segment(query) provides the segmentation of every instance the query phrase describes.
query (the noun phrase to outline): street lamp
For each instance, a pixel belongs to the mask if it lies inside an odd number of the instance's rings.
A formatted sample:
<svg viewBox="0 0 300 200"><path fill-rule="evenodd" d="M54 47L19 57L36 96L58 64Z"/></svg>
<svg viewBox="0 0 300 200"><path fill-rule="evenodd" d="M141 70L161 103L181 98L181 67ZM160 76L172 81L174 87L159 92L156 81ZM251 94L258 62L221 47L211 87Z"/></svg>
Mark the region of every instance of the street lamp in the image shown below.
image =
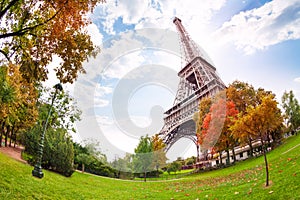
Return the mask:
<svg viewBox="0 0 300 200"><path fill-rule="evenodd" d="M43 152L44 142L44 138L47 127L48 121L51 114L52 109L54 101L56 97L58 91L62 91L63 89L61 84L59 83L54 86L55 90L54 95L53 95L51 104L47 115L46 122L44 123L43 130L40 141L39 145L38 156L37 162L35 165L33 170L32 171L32 175L39 178L43 178L44 174L43 174L41 165L42 161Z"/></svg>

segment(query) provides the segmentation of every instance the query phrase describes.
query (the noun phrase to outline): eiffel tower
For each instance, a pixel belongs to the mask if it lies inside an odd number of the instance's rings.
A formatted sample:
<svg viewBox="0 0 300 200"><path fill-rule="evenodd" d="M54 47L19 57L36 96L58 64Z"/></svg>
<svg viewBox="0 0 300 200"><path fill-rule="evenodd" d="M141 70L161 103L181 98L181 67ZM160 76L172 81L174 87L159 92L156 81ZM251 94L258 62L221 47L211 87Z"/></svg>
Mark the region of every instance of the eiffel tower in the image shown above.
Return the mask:
<svg viewBox="0 0 300 200"><path fill-rule="evenodd" d="M180 79L176 96L172 107L165 112L164 125L159 134L163 141L166 145L165 150L168 151L174 143L175 144L180 138L187 138L192 140L195 144L197 148L197 158L199 158L199 147L196 136L196 126L193 117L194 113L198 111L199 103L204 97L212 96L221 90L226 89L225 85L216 73L216 69L208 57L202 49L202 51L190 37L188 33L183 26L179 18L175 17L173 21L177 29L180 38L181 46L184 53L183 57L186 64L184 66L178 73Z"/></svg>

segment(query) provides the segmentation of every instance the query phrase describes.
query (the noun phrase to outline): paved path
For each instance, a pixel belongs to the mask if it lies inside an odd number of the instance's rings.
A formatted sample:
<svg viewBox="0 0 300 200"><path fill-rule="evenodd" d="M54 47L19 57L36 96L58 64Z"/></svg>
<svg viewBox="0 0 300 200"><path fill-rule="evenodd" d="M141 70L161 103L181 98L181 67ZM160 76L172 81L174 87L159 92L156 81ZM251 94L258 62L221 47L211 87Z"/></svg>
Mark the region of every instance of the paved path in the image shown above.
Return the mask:
<svg viewBox="0 0 300 200"><path fill-rule="evenodd" d="M21 153L23 149L22 147L16 146L15 148L13 147L0 147L0 152L1 152L9 156L18 161L25 163L27 163L26 161L21 158Z"/></svg>
<svg viewBox="0 0 300 200"><path fill-rule="evenodd" d="M299 145L300 147L300 144L299 144L295 146L282 153L282 155L287 153L292 150L298 147Z"/></svg>

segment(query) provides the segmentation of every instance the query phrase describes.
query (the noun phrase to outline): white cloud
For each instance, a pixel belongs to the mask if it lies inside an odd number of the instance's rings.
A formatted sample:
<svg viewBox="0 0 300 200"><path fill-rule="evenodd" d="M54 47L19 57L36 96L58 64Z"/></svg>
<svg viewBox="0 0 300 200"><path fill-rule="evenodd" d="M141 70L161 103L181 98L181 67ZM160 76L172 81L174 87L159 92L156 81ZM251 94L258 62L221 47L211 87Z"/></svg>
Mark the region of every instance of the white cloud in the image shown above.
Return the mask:
<svg viewBox="0 0 300 200"><path fill-rule="evenodd" d="M183 21L188 22L189 26L189 30L193 33L204 33L199 31L199 27L201 31L206 29L201 24L208 24L214 12L218 10L225 4L226 0L216 0L212 1L208 0L202 0L201 3L195 2L195 0L179 1L165 0L150 0L146 1L134 0L123 0L121 1L112 1L105 3L107 4L100 5L101 11L105 16L105 20L103 23L104 29L107 33L111 34L115 34L113 27L114 22L120 17L124 18L123 19L123 23L128 24L135 24L137 29L142 28L148 27L155 28L170 28L175 30L171 20L176 16L180 17Z"/></svg>
<svg viewBox="0 0 300 200"><path fill-rule="evenodd" d="M94 99L94 104L93 108L100 107L107 107L105 106L109 105L109 101L104 99L103 99L98 98Z"/></svg>
<svg viewBox="0 0 300 200"><path fill-rule="evenodd" d="M295 82L300 83L300 77L298 77L294 79Z"/></svg>
<svg viewBox="0 0 300 200"><path fill-rule="evenodd" d="M112 93L113 89L113 88L106 86L102 86L99 84L97 84L95 92L95 98L102 97L105 95Z"/></svg>
<svg viewBox="0 0 300 200"><path fill-rule="evenodd" d="M136 68L140 66L145 60L145 58L139 53L141 52L134 52L130 53L123 55L116 60L116 61L112 63L108 69L104 72L104 76L107 78L115 78L119 79L126 75L127 73Z"/></svg>
<svg viewBox="0 0 300 200"><path fill-rule="evenodd" d="M99 46L102 44L103 36L99 31L99 30L96 25L92 23L93 24L89 24L87 28L88 33L91 37L92 42L96 45Z"/></svg>
<svg viewBox="0 0 300 200"><path fill-rule="evenodd" d="M96 87L94 97L94 108L99 107L104 107L109 105L109 100L105 99L105 95L112 93L113 89L110 87L104 86L100 86L100 84L97 84Z"/></svg>
<svg viewBox="0 0 300 200"><path fill-rule="evenodd" d="M274 0L256 9L245 11L233 16L229 21L225 22L221 28L215 32L215 40L224 44L232 41L238 49L242 49L247 54L253 53L257 50L261 50L265 49L269 46L288 40L300 38L300 17L300 0Z"/></svg>

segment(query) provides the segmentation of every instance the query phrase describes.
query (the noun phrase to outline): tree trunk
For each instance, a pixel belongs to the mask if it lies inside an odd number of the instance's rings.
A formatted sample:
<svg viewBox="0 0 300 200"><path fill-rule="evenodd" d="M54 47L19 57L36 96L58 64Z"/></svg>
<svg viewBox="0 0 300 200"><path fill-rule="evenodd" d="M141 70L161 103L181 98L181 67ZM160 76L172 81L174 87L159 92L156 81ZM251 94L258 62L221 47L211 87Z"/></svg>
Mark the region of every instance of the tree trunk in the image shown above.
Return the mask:
<svg viewBox="0 0 300 200"><path fill-rule="evenodd" d="M224 164L222 162L222 152L219 152L220 162L220 164Z"/></svg>
<svg viewBox="0 0 300 200"><path fill-rule="evenodd" d="M263 149L262 147L264 158L265 163L266 175L266 186L269 186L269 173L268 164L266 152L266 148L264 144L263 138L261 136L261 141L262 145Z"/></svg>
<svg viewBox="0 0 300 200"><path fill-rule="evenodd" d="M16 145L16 144L17 140L16 142L17 136L17 134L15 133L17 133L19 129L18 128L15 132L14 130L14 149Z"/></svg>
<svg viewBox="0 0 300 200"><path fill-rule="evenodd" d="M85 167L84 163L82 163L82 173L84 173Z"/></svg>
<svg viewBox="0 0 300 200"><path fill-rule="evenodd" d="M11 147L12 141L14 134L14 126L12 126L11 133L10 134L10 138L9 147Z"/></svg>
<svg viewBox="0 0 300 200"><path fill-rule="evenodd" d="M2 147L2 138L4 129L2 125L2 127L0 131L0 147Z"/></svg>
<svg viewBox="0 0 300 200"><path fill-rule="evenodd" d="M0 139L0 148L2 146L2 142L3 134L4 134L5 122L2 122L2 124L0 132L1 132Z"/></svg>
<svg viewBox="0 0 300 200"><path fill-rule="evenodd" d="M233 156L233 163L237 162L236 161L236 156L235 151L233 146L232 150Z"/></svg>
<svg viewBox="0 0 300 200"><path fill-rule="evenodd" d="M227 156L226 165L229 165L230 163L230 159L229 150L228 149L226 150Z"/></svg>
<svg viewBox="0 0 300 200"><path fill-rule="evenodd" d="M249 136L248 138L248 144L250 148L250 155L249 156L250 158L253 157L253 153L252 140Z"/></svg>
<svg viewBox="0 0 300 200"><path fill-rule="evenodd" d="M144 182L146 182L146 170L144 173Z"/></svg>
<svg viewBox="0 0 300 200"><path fill-rule="evenodd" d="M199 151L200 147L199 144L196 145L197 149L197 157L196 161L197 163L200 162L200 149Z"/></svg>
<svg viewBox="0 0 300 200"><path fill-rule="evenodd" d="M7 126L7 129L5 135L5 147L7 147L8 136L10 131L10 126Z"/></svg>

